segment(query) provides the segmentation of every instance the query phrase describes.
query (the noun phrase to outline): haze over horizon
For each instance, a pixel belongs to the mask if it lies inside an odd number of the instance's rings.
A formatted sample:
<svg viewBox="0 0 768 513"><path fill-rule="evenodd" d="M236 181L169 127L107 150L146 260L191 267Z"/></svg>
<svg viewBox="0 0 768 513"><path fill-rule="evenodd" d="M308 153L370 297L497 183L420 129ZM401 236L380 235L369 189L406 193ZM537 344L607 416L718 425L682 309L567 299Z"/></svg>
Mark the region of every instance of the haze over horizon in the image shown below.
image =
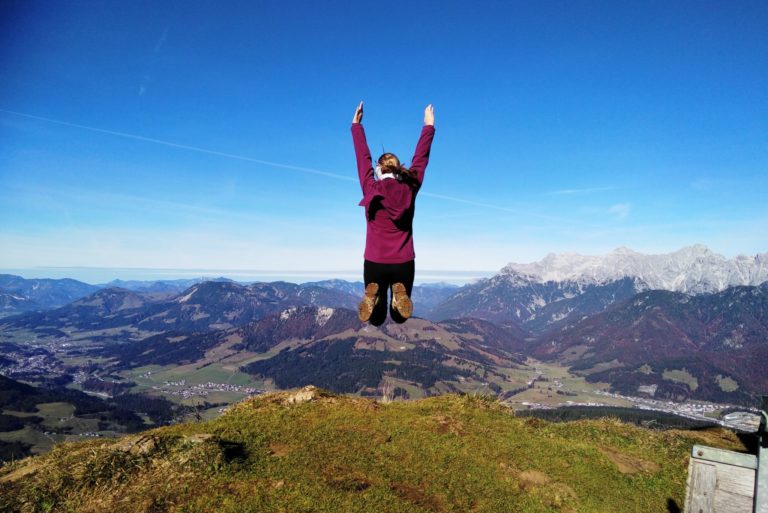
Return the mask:
<svg viewBox="0 0 768 513"><path fill-rule="evenodd" d="M56 279L69 278L92 284L104 284L115 281L164 281L196 279L206 280L224 278L243 283L285 281L298 284L324 280L343 280L353 282L360 281L359 271L350 269L342 270L289 270L170 268L140 268L43 266L31 268L0 269L0 274L10 274L29 279L50 278ZM754 259L758 269L768 260L768 251L753 255L739 254L732 258L725 257L700 244L680 248L676 251L664 254L644 254L623 246L601 255L587 255L571 252L557 254L550 253L540 260L528 262L507 262L503 268L491 270L442 270L420 269L415 284L444 284L463 285L513 269L520 269L525 272L545 266L553 269L568 266L583 267L587 264L604 266L614 256L614 263L625 262L628 255L632 260L637 257L657 259L657 264L665 260L684 262L704 258L711 262L730 265L741 259L741 265Z"/></svg>
<svg viewBox="0 0 768 513"><path fill-rule="evenodd" d="M585 2L528 5L521 3L393 2L384 7L343 2L330 5L226 2L221 4L10 1L0 7L0 59L5 75L0 91L0 269L49 269L260 270L266 274L352 273L351 280L361 279L365 228L348 125L357 102L365 100L364 123L374 154L382 147L410 161L426 103L435 104L437 134L415 218L417 279L497 271L510 262L535 262L550 253L604 254L620 246L655 255L699 243L728 258L768 250L768 143L768 6L763 2L686 2L625 5Z"/></svg>

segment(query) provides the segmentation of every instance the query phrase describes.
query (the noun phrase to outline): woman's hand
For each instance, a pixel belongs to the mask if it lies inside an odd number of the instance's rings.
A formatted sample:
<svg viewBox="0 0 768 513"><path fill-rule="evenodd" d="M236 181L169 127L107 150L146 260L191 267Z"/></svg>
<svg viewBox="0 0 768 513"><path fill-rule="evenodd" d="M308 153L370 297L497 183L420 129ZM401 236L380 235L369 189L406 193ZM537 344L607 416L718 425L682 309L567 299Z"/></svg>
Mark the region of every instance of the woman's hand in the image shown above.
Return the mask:
<svg viewBox="0 0 768 513"><path fill-rule="evenodd" d="M424 115L424 125L433 126L434 126L434 109L431 103L425 108Z"/></svg>
<svg viewBox="0 0 768 513"><path fill-rule="evenodd" d="M363 114L363 101L361 101L359 105L357 107L355 113L353 117L352 123L360 123L362 122Z"/></svg>

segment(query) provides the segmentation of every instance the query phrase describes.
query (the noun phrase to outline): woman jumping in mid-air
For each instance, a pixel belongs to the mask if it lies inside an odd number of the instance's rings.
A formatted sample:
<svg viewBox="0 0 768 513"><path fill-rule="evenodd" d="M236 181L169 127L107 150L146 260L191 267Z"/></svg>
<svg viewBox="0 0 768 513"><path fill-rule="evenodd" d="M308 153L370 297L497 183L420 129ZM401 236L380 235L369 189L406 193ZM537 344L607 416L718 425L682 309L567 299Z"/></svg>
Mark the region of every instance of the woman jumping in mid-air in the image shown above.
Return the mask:
<svg viewBox="0 0 768 513"><path fill-rule="evenodd" d="M358 205L364 206L367 224L364 270L365 293L358 307L359 320L378 326L385 321L387 314L387 294L391 288L390 315L395 322L402 323L411 316L414 307L410 298L414 279L413 220L416 196L422 184L434 134L434 113L432 105L428 105L424 112L424 125L409 169L403 166L393 153L385 153L380 156L374 170L362 123L364 102L360 102L355 112L351 127L359 177L363 198Z"/></svg>

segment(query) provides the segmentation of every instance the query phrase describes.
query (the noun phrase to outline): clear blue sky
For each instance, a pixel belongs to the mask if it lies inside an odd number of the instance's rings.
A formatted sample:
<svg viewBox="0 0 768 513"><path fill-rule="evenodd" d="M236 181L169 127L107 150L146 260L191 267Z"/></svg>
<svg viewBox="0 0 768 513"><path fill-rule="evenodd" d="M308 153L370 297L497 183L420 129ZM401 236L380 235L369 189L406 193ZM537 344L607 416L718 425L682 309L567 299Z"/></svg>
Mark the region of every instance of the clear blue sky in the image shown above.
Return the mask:
<svg viewBox="0 0 768 513"><path fill-rule="evenodd" d="M511 2L327 2L305 1L182 2L52 1L2 1L0 14L0 268L81 267L354 272L361 268L365 229L348 126L356 104L365 100L365 125L374 154L383 146L409 162L428 102L435 105L437 135L414 221L418 270L494 271L507 263L537 260L550 252L604 253L620 245L655 254L700 242L727 256L768 251L768 3L763 1ZM267 164L263 161L321 171L325 174Z"/></svg>

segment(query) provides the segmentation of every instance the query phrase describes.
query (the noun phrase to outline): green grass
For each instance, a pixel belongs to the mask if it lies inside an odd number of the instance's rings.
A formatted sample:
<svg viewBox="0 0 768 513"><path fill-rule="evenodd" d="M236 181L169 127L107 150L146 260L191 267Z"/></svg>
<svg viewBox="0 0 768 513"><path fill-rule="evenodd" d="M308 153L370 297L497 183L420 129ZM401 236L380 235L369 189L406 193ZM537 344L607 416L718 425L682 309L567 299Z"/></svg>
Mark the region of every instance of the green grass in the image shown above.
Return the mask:
<svg viewBox="0 0 768 513"><path fill-rule="evenodd" d="M70 441L76 441L92 438L83 436L82 433L91 432L98 432L101 436L111 438L117 436L119 432L112 430L99 430L99 418L86 418L74 416L75 406L65 402L53 402L51 403L38 403L36 412L19 412L11 410L3 410L2 413L21 417L30 416L38 416L43 418L43 422L38 427L28 426L20 430L0 433L0 440L8 442L17 441L29 444L34 454L45 454L53 448L55 443Z"/></svg>
<svg viewBox="0 0 768 513"><path fill-rule="evenodd" d="M573 375L566 367L555 364L545 363L531 359L529 359L530 370L521 369L516 371L515 379L523 384L534 376L534 368L538 368L549 381L537 381L533 388L525 390L504 401L511 406L517 408L524 407L523 402L536 403L554 407L564 405L569 402L580 403L599 403L614 406L632 406L630 401L597 394L598 391L608 390L609 385L605 383L590 383L582 376ZM560 381L562 391L577 394L575 395L561 395L556 393L558 389L555 385L555 380Z"/></svg>
<svg viewBox="0 0 768 513"><path fill-rule="evenodd" d="M217 391L211 391L205 396L196 396L186 399L179 400L180 404L194 405L203 401L206 401L210 403L221 403L223 402L229 404L235 403L243 399L246 394L237 392ZM170 397L172 396L164 395L161 397Z"/></svg>
<svg viewBox="0 0 768 513"><path fill-rule="evenodd" d="M644 364L636 370L639 372L646 375L649 375L653 373L653 369L647 364Z"/></svg>
<svg viewBox="0 0 768 513"><path fill-rule="evenodd" d="M183 378L190 385L211 382L224 383L228 383L235 373L223 369L220 364L205 365L207 366L193 365L189 365L177 367L158 374L154 376L156 381L164 381L162 380L177 381Z"/></svg>
<svg viewBox="0 0 768 513"><path fill-rule="evenodd" d="M715 379L721 390L725 392L732 392L738 390L739 388L738 382L729 377L724 377L721 375L717 375Z"/></svg>
<svg viewBox="0 0 768 513"><path fill-rule="evenodd" d="M55 442L66 441L66 435L58 433L62 427L71 425L79 419L72 419L61 423L60 418L70 418L75 408L71 403L56 402L54 403L41 403L37 405L37 411L32 413L5 410L4 413L21 417L28 416L38 416L44 419L39 428L28 426L20 430L0 433L0 441L18 441L29 444L33 453L38 454L43 454L47 452L53 447ZM94 431L98 420L88 421L92 422ZM53 432L45 436L45 431Z"/></svg>
<svg viewBox="0 0 768 513"><path fill-rule="evenodd" d="M108 362L111 360L108 358L101 357L95 356L79 356L75 357L62 355L57 355L64 364L74 366L84 366L90 364L103 364Z"/></svg>
<svg viewBox="0 0 768 513"><path fill-rule="evenodd" d="M60 418L69 417L74 414L75 408L72 404L65 402L53 402L51 403L41 403L37 404L38 415L47 419L44 423L56 422Z"/></svg>
<svg viewBox="0 0 768 513"><path fill-rule="evenodd" d="M315 390L311 401L289 405L290 392L270 394L241 402L215 420L165 427L115 441L98 440L56 446L49 454L20 461L0 469L0 510L27 512L221 512L372 512L513 512L526 513L667 512L670 500L682 508L688 456L693 442L743 450L735 436L727 431L663 432L645 430L608 419L555 424L532 418L518 418L488 396L450 395L382 404L366 399L338 396Z"/></svg>
<svg viewBox="0 0 768 513"><path fill-rule="evenodd" d="M206 396L196 396L186 399L179 395L173 395L167 392L176 391L189 388L197 384L203 384L208 382L223 383L257 388L263 390L274 390L274 384L239 371L236 367L220 363L213 363L201 368L199 363L180 366L146 366L121 372L121 375L127 379L135 382L136 386L131 389L131 393L139 393L155 397L160 397L179 404L190 405L195 405L204 401L211 403L225 402L229 404L235 403L243 399L248 395L244 392L220 391L209 390ZM204 418L209 419L217 415L218 407L205 411ZM165 386L164 381L177 382L185 379L185 386ZM151 390L152 386L161 386L162 390ZM153 371L149 377L142 377L148 371Z"/></svg>
<svg viewBox="0 0 768 513"><path fill-rule="evenodd" d="M28 444L31 446L30 450L35 454L44 454L51 450L55 443L66 439L62 436L56 435L46 435L41 431L27 425L23 429L19 430L0 433L0 440L6 442L12 442L16 441Z"/></svg>
<svg viewBox="0 0 768 513"><path fill-rule="evenodd" d="M53 403L41 403L37 405L38 415L44 418L42 425L44 429L53 432L61 432L64 428L71 427L74 434L91 431L99 431L97 418L80 418L74 416L75 408L72 404L63 402L57 402Z"/></svg>
<svg viewBox="0 0 768 513"><path fill-rule="evenodd" d="M208 382L225 383L244 386L257 386L262 383L250 375L240 371L234 366L215 363L203 366L200 362L178 366L147 366L124 371L119 374L138 384L132 391L140 392L152 386L161 385L166 381L176 381L185 380L187 385L203 384ZM141 376L148 371L153 371L149 378Z"/></svg>
<svg viewBox="0 0 768 513"><path fill-rule="evenodd" d="M602 362L598 363L592 367L585 369L581 372L586 375L588 375L603 372L607 370L615 369L625 367L618 359L613 359L612 361L606 362Z"/></svg>
<svg viewBox="0 0 768 513"><path fill-rule="evenodd" d="M671 370L664 370L662 374L663 379L686 384L692 392L698 388L698 380L685 369L673 369Z"/></svg>
<svg viewBox="0 0 768 513"><path fill-rule="evenodd" d="M394 387L399 387L407 391L410 399L415 399L424 397L425 393L423 389L413 383L406 380L390 376L385 378L387 382L392 384L394 390Z"/></svg>

